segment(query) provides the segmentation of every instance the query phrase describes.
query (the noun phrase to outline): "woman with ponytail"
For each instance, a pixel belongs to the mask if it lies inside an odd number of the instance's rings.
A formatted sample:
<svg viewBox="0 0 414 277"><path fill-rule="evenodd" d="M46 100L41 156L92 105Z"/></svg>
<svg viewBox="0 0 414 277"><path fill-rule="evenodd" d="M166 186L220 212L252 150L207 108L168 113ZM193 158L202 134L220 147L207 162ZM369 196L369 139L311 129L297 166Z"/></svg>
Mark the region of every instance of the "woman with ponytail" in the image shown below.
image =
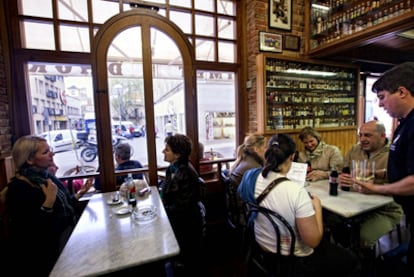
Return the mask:
<svg viewBox="0 0 414 277"><path fill-rule="evenodd" d="M246 172L239 187L239 192L242 200L246 202L254 202L283 216L295 230L296 240L294 253L295 257L294 263L295 276L358 276L359 264L357 257L349 251L331 243L323 239L323 231L322 210L320 199L316 196L311 197L302 185L287 179L280 182L272 188L260 203L256 202L257 197L275 180L286 177L293 161L296 149L295 143L288 134L277 134L270 139L266 152L264 165L261 170L254 169ZM254 219L254 229L256 241L269 256L275 253L276 241L273 227L263 214L259 214ZM283 238L282 232L281 255L288 255L289 240Z"/></svg>

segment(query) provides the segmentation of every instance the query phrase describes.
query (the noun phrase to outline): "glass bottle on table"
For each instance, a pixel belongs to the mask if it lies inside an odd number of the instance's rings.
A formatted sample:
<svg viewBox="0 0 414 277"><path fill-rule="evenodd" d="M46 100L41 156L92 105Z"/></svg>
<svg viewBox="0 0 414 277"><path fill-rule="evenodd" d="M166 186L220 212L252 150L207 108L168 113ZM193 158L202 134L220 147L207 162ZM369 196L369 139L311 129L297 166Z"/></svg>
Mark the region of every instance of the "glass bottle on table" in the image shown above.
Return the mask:
<svg viewBox="0 0 414 277"><path fill-rule="evenodd" d="M331 170L329 177L329 194L332 196L337 196L338 194L338 177L339 175L337 170L336 167L333 167Z"/></svg>
<svg viewBox="0 0 414 277"><path fill-rule="evenodd" d="M345 166L347 167L343 167L342 172L343 173L347 174L351 174L351 171L349 166ZM350 187L345 185L341 185L340 188L341 186L341 190L346 191L350 191Z"/></svg>
<svg viewBox="0 0 414 277"><path fill-rule="evenodd" d="M133 211L135 208L137 204L136 195L136 190L134 182L132 175L132 173L128 173L128 175L126 179L127 189L127 195L128 205L130 205Z"/></svg>
<svg viewBox="0 0 414 277"><path fill-rule="evenodd" d="M307 160L306 164L307 162L306 177L306 181L305 186L309 186L310 184L308 180L307 181L307 176L312 170L312 168L310 160Z"/></svg>

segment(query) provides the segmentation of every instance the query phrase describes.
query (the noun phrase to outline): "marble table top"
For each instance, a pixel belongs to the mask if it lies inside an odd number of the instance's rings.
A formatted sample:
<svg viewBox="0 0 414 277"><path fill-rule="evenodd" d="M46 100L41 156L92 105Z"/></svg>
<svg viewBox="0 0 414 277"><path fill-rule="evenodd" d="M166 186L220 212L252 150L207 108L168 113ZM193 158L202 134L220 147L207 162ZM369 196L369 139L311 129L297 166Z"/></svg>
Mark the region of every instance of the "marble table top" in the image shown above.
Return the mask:
<svg viewBox="0 0 414 277"><path fill-rule="evenodd" d="M143 197L138 197L137 207L144 207L150 205L156 206L157 216L151 220L142 222L135 219L134 214L118 215L117 212L124 207L123 203L114 206L111 202L111 193L101 193L93 195L83 213L53 269L50 276L88 276L105 274L165 259L177 255L180 250L156 187L151 187L151 193Z"/></svg>
<svg viewBox="0 0 414 277"><path fill-rule="evenodd" d="M310 193L319 197L323 208L346 218L350 218L369 211L374 210L387 204L393 202L393 198L389 196L370 194L364 194L352 191L343 191L338 187L338 196L333 196L329 195L329 185L328 180L321 180L323 181L309 182L309 186L305 187Z"/></svg>

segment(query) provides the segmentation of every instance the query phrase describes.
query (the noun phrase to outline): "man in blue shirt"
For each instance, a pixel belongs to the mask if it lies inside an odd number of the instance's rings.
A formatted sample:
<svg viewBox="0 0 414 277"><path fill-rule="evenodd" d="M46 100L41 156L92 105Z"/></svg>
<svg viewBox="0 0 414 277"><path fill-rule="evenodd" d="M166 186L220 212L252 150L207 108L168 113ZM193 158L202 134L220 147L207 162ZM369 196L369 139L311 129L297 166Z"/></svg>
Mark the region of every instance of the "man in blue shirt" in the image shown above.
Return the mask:
<svg viewBox="0 0 414 277"><path fill-rule="evenodd" d="M132 150L131 146L127 143L122 143L117 145L115 149L114 156L116 163L115 171L121 170L134 169L143 168L142 164L138 161L130 159ZM128 175L121 175L116 177L116 185L121 186L127 176ZM95 190L100 191L101 189L101 184L99 178L96 178L94 184ZM143 173L133 173L133 179L143 179ZM100 170L98 167L98 172Z"/></svg>
<svg viewBox="0 0 414 277"><path fill-rule="evenodd" d="M387 71L373 84L372 91L377 94L379 104L390 116L399 120L399 124L394 133L390 149L387 170L387 174L390 184L379 185L357 181L355 182L369 191L380 194L393 195L396 202L400 204L403 208L410 228L410 239L407 257L407 276L414 276L414 172L414 70L414 62L405 62Z"/></svg>
<svg viewBox="0 0 414 277"><path fill-rule="evenodd" d="M116 146L114 155L117 166L116 166L115 170L122 170L133 169L142 168L142 166L140 162L136 160L131 160L131 146L126 143L122 143ZM126 177L126 175L121 175L123 176L117 176L116 179L116 183L117 185L121 185ZM133 174L133 179L143 179L143 175L140 173L137 173Z"/></svg>

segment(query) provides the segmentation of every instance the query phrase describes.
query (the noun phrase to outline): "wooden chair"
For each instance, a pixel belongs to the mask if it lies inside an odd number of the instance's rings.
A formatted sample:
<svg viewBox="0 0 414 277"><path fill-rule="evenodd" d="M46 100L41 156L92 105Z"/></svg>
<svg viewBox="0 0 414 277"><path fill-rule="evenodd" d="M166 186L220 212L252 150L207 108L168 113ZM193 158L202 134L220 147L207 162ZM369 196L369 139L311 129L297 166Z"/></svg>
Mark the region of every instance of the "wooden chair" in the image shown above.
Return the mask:
<svg viewBox="0 0 414 277"><path fill-rule="evenodd" d="M249 221L246 230L246 234L245 238L249 246L246 251L247 274L249 276L277 276L286 277L293 276L295 258L294 253L296 238L295 231L285 218L276 212L260 206L254 203L247 203L248 209L248 215ZM262 215L270 222L274 229L275 234L276 246L275 253L271 253L263 250L260 245L256 242L254 228L254 221L253 217L258 214ZM289 253L287 256L281 254L281 245L282 233L285 238L287 234L290 238Z"/></svg>
<svg viewBox="0 0 414 277"><path fill-rule="evenodd" d="M232 183L231 179L222 172L221 175L221 180L223 185L225 197L226 205L226 213L227 221L230 227L234 229L244 229L246 222L244 213L240 197L238 195L237 188Z"/></svg>

